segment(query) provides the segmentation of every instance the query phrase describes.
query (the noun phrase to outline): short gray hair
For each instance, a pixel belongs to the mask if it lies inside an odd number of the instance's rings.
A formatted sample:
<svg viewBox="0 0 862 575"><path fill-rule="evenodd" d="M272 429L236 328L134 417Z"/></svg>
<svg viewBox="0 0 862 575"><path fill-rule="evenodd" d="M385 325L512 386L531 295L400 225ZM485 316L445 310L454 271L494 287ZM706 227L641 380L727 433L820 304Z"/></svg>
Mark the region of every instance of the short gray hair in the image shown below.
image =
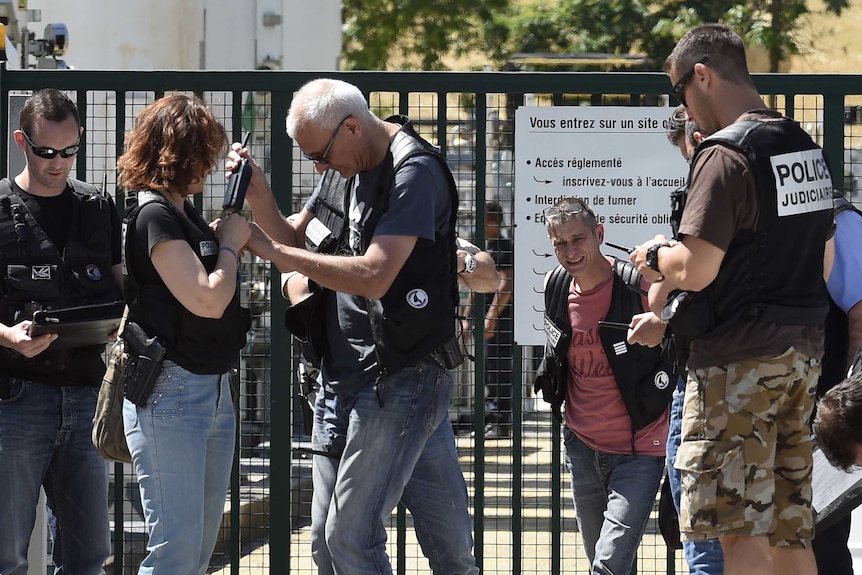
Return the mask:
<svg viewBox="0 0 862 575"><path fill-rule="evenodd" d="M332 130L348 116L352 116L361 122L368 120L373 116L364 95L356 86L340 80L327 78L319 78L306 83L294 96L286 121L287 136L294 138L297 132L309 123L325 130Z"/></svg>
<svg viewBox="0 0 862 575"><path fill-rule="evenodd" d="M596 232L598 221L594 213L586 201L576 197L567 197L561 199L552 206L543 210L543 215L545 218L546 227L549 237L553 237L553 229L556 224L564 224L572 219L577 218L583 220L585 224L591 231ZM549 215L548 211L557 212L553 215Z"/></svg>

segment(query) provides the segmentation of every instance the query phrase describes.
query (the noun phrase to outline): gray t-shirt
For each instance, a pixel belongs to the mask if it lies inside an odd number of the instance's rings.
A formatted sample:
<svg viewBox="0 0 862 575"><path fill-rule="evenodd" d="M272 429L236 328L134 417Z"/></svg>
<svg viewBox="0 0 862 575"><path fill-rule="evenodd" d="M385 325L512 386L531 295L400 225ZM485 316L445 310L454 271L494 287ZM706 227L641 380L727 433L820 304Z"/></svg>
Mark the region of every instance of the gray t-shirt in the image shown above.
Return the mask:
<svg viewBox="0 0 862 575"><path fill-rule="evenodd" d="M447 233L451 207L447 177L439 160L426 155L420 155L408 160L395 175L394 183L391 189L388 209L378 222L373 236L417 236L419 242L434 242L435 233ZM355 393L378 377L377 359L364 297L338 292L330 300L326 315L328 347L322 362L323 382L339 393ZM363 226L378 202L378 190L385 166L391 162L391 154L384 162L367 172L360 173L353 182L349 211L350 248L354 255L359 255L359 240ZM318 187L305 207L313 214L320 191Z"/></svg>

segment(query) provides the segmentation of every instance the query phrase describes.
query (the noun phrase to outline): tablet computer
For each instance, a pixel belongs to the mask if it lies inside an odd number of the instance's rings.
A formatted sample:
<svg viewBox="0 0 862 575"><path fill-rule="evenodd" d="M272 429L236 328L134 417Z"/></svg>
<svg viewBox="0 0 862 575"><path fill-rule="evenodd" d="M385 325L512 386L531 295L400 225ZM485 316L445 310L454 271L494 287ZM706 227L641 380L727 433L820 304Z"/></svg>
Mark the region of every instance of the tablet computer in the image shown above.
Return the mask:
<svg viewBox="0 0 862 575"><path fill-rule="evenodd" d="M816 529L821 530L827 529L862 503L862 469L856 467L849 473L832 466L819 448L815 446L813 454L812 505L815 515Z"/></svg>
<svg viewBox="0 0 862 575"><path fill-rule="evenodd" d="M36 311L33 318L28 334L32 337L49 333L57 333L59 338L51 344L51 349L64 348L70 348L104 344L109 342L110 335L119 328L125 305L123 301L118 301L110 303L82 306L78 307Z"/></svg>

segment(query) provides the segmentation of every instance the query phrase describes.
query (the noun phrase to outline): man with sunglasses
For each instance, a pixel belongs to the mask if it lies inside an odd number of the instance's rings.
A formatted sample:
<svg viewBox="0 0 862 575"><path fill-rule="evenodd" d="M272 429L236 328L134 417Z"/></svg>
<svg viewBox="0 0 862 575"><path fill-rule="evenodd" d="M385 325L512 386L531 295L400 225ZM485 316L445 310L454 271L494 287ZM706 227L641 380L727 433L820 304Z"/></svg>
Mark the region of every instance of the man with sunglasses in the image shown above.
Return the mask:
<svg viewBox="0 0 862 575"><path fill-rule="evenodd" d="M682 438L675 465L682 477L680 526L685 541L720 538L728 575L771 573L813 574L817 571L810 545L814 527L811 505L812 448L809 423L823 350L823 322L829 307L823 277L824 245L831 231L832 184L823 153L798 124L766 108L749 75L742 38L723 25L706 25L692 29L679 42L664 65L677 96L700 127L712 135L701 143L692 160L688 195L676 242L661 235L635 249L630 258L646 277L677 289L664 311L673 331L691 339L683 415Z"/></svg>
<svg viewBox="0 0 862 575"><path fill-rule="evenodd" d="M121 300L120 220L112 200L88 184L68 177L81 143L82 130L76 104L58 90L42 90L28 98L20 114L19 129L14 132L15 142L26 158L26 166L18 176L0 181L0 374L0 482L5 494L0 500L0 574L22 575L28 572L27 549L35 521L40 485L47 495L55 567L59 572L86 575L102 575L104 562L110 554L107 463L92 445L91 436L97 393L105 368L102 358L104 345L57 350L54 335L28 336L33 311L42 308L63 308Z"/></svg>
<svg viewBox="0 0 862 575"><path fill-rule="evenodd" d="M660 507L665 504L664 498L669 494L674 508L673 518L674 528L678 534L678 523L680 500L680 471L674 467L681 438L682 412L685 389L685 360L687 344L678 336L669 331L664 336L669 340L664 343L666 351L671 357L679 375L671 402L667 446L667 473L661 497ZM716 539L681 542L689 575L719 575L724 573L723 556L720 542ZM690 162L697 147L706 135L694 121L689 119L686 107L681 104L676 108L672 118L672 129L667 132L668 141L678 148L686 162ZM671 228L676 239L688 189L684 186L671 192ZM654 297L661 298L657 310L659 314L667 296L655 293ZM663 281L655 284L657 290L662 288ZM663 515L660 511L659 521L663 521ZM663 528L672 528L668 525L662 524Z"/></svg>
<svg viewBox="0 0 862 575"><path fill-rule="evenodd" d="M310 347L320 352L322 385L317 397L312 435L313 456L312 553L320 574L354 575L391 573L384 522L400 500L412 511L420 544L435 574L476 574L466 486L458 460L448 407L454 381L448 369L458 364L454 327L458 298L455 241L457 190L440 152L416 134L406 117L397 116L382 120L373 114L359 88L340 80L317 79L303 86L294 97L287 119L288 133L323 177L300 215L291 223L281 215L259 167L251 160L254 169L247 196L256 220L248 247L258 256L273 261L282 272L297 271L311 279L321 313ZM226 167L231 170L247 152L236 144Z"/></svg>

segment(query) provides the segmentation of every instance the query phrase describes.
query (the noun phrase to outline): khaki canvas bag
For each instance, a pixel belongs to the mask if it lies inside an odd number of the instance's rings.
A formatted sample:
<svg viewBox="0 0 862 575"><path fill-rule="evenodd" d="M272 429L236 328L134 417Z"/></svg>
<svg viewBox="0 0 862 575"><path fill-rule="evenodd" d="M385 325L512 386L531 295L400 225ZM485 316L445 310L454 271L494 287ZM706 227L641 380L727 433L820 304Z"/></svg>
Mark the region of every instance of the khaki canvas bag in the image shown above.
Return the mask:
<svg viewBox="0 0 862 575"><path fill-rule="evenodd" d="M124 433L123 414L124 389L123 385L124 373L129 358L125 348L125 342L121 336L115 341L109 353L106 370L99 391L95 415L93 420L92 439L94 445L103 457L109 460L128 463L132 461ZM128 315L128 307L125 308L119 331L121 335Z"/></svg>

